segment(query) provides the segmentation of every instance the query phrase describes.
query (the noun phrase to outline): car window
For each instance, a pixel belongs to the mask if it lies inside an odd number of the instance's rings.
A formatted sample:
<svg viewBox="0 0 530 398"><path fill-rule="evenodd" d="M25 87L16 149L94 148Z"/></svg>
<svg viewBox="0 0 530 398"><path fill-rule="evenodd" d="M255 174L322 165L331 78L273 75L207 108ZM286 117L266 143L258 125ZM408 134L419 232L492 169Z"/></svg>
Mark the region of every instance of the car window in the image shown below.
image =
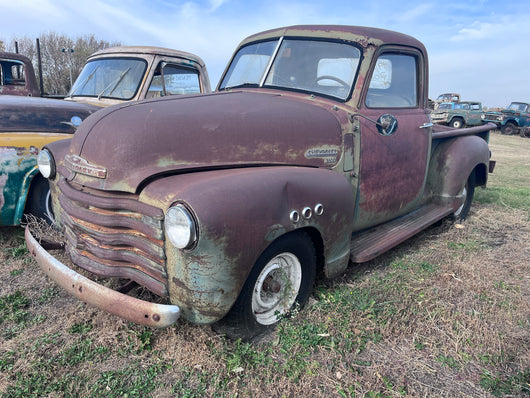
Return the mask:
<svg viewBox="0 0 530 398"><path fill-rule="evenodd" d="M157 67L148 91L147 98L158 97L166 95L193 94L200 93L201 90L198 71L194 69L181 66L182 65L168 64L163 62Z"/></svg>
<svg viewBox="0 0 530 398"><path fill-rule="evenodd" d="M418 92L417 58L412 55L387 53L381 55L378 59L371 78L370 83L365 102L367 107L374 108L385 107L416 107L418 103Z"/></svg>
<svg viewBox="0 0 530 398"><path fill-rule="evenodd" d="M0 69L0 80L1 84L6 85L25 85L25 71L23 62L12 60L14 61L10 61L2 62Z"/></svg>

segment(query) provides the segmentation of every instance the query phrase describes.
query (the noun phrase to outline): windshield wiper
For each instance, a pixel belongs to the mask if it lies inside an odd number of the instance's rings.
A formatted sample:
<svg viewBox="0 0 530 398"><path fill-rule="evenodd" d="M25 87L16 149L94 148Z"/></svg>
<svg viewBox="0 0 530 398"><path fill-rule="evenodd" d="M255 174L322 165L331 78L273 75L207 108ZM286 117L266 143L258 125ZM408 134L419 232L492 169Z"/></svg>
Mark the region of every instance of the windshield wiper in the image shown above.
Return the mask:
<svg viewBox="0 0 530 398"><path fill-rule="evenodd" d="M68 98L72 98L76 92L80 89L84 89L84 88L92 78L96 72L99 68L99 64L91 73L85 80L82 84L79 85L76 89L72 91L68 97Z"/></svg>
<svg viewBox="0 0 530 398"><path fill-rule="evenodd" d="M111 87L113 88L109 91L109 96L111 95L121 82L127 73L130 71L131 67L129 67L115 80L105 87L98 96L98 101L106 91Z"/></svg>
<svg viewBox="0 0 530 398"><path fill-rule="evenodd" d="M258 83L254 83L246 82L244 83L239 84L232 86L226 86L222 88L222 90L231 89L235 89L243 87L259 87L259 85Z"/></svg>

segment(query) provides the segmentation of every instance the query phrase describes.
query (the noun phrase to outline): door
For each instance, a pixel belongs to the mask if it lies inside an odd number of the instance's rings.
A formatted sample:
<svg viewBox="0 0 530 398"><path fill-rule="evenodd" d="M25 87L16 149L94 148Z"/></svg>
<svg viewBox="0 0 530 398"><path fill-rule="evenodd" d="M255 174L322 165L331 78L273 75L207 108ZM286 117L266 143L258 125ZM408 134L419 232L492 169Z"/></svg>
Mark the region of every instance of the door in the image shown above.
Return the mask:
<svg viewBox="0 0 530 398"><path fill-rule="evenodd" d="M425 67L421 53L393 50L380 53L372 73L369 87L359 108L360 118L360 148L359 193L357 198L356 219L356 229L361 229L381 223L406 213L417 207L423 192L429 156L431 137L430 120L423 106L424 100L422 86L426 81L420 72Z"/></svg>

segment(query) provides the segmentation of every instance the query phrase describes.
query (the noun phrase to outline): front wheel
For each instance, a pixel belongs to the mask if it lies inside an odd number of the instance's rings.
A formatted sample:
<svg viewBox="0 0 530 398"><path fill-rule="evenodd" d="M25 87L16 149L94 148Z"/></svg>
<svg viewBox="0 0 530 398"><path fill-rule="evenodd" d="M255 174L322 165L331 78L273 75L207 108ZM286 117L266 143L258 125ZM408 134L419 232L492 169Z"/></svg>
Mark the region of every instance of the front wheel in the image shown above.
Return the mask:
<svg viewBox="0 0 530 398"><path fill-rule="evenodd" d="M508 122L503 126L501 128L501 133L507 135L512 135L516 133L517 127L514 123L510 122Z"/></svg>
<svg viewBox="0 0 530 398"><path fill-rule="evenodd" d="M33 181L28 195L25 213L30 214L38 218L43 219L49 224L53 223L54 219L54 213L53 213L49 183L47 179L36 177Z"/></svg>
<svg viewBox="0 0 530 398"><path fill-rule="evenodd" d="M475 185L475 173L473 170L467 179L466 183L462 189L459 194L463 199L462 205L453 213L453 218L457 221L462 221L466 219L469 214L474 195Z"/></svg>
<svg viewBox="0 0 530 398"><path fill-rule="evenodd" d="M250 273L236 302L226 317L219 324L217 330L223 332L231 331L228 335L233 338L240 337L245 340L251 339L263 333L278 323L280 319L288 314L293 307L303 307L307 301L314 282L316 270L316 255L312 242L305 233L292 233L280 238L265 250L259 258Z"/></svg>
<svg viewBox="0 0 530 398"><path fill-rule="evenodd" d="M456 118L451 121L451 127L456 128L458 129L463 127L464 125L464 124L463 120L459 118Z"/></svg>

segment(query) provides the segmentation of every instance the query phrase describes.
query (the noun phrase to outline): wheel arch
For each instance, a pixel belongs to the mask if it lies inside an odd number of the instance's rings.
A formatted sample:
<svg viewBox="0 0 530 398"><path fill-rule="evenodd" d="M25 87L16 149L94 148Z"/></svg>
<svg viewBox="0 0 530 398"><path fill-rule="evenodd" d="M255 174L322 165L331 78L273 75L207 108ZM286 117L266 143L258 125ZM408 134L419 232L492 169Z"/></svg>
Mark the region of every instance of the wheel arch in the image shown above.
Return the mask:
<svg viewBox="0 0 530 398"><path fill-rule="evenodd" d="M430 193L434 199L443 203L451 203L465 184L471 172L475 170L476 178L476 185L484 186L487 182L488 173L487 173L490 154L489 148L485 140L477 136L465 136L449 139L439 144L433 153L431 160L431 166L429 170L427 181Z"/></svg>

